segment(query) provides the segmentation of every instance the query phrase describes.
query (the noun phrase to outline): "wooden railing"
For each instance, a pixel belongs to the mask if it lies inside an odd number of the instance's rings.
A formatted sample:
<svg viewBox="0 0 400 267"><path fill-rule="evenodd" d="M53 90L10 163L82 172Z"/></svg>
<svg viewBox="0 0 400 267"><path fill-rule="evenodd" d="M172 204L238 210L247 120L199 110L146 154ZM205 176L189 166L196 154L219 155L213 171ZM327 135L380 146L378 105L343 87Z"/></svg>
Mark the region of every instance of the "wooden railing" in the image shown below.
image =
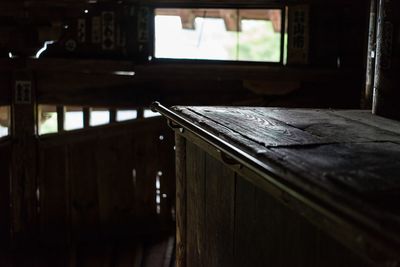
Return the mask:
<svg viewBox="0 0 400 267"><path fill-rule="evenodd" d="M66 242L71 239L95 239L99 237L114 237L150 233L173 230L175 186L174 165L174 142L172 133L162 118L151 118L132 122L98 127L77 132L67 132L62 135L49 136L40 138L38 145L38 185L37 190L41 237L48 242Z"/></svg>

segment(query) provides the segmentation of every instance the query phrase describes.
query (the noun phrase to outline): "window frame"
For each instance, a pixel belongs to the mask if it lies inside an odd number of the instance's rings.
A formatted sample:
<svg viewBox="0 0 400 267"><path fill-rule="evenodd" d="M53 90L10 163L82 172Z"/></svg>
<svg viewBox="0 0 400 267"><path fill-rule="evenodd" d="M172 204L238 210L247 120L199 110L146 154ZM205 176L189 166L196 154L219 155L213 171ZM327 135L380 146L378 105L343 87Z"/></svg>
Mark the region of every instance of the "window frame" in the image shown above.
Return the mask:
<svg viewBox="0 0 400 267"><path fill-rule="evenodd" d="M285 33L288 34L287 29L287 4L254 5L250 4L245 6L242 4L187 4L166 4L162 4L148 5L151 11L149 25L149 50L152 62L160 64L191 64L230 65L243 65L280 66L278 67L286 66L284 61L285 45L287 48L287 40L285 43ZM163 8L190 9L202 8L217 9L279 9L281 12L281 22L280 55L279 62L246 61L234 60L197 59L187 59L165 58L155 58L155 10Z"/></svg>

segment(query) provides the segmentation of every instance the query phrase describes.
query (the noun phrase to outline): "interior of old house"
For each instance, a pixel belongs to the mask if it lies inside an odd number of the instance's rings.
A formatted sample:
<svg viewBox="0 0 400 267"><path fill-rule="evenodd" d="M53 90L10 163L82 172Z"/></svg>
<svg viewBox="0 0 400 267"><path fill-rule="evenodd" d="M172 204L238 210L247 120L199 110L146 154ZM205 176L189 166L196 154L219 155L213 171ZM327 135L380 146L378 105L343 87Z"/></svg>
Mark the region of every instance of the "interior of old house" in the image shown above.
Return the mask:
<svg viewBox="0 0 400 267"><path fill-rule="evenodd" d="M221 267L230 266L326 267L400 266L400 106L400 2L395 0L9 0L0 1L0 266L9 267Z"/></svg>

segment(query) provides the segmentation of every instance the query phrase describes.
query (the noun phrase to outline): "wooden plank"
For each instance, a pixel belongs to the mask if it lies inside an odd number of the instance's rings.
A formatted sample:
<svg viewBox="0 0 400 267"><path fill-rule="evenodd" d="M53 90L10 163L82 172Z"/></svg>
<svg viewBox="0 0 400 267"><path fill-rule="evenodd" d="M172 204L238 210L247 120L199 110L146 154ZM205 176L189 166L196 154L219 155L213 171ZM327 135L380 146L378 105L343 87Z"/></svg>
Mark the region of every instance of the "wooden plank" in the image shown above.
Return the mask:
<svg viewBox="0 0 400 267"><path fill-rule="evenodd" d="M207 257L206 252L207 243L206 239L208 235L206 228L206 212L205 173L206 166L205 163L205 152L191 142L187 142L186 145L186 191L186 252L187 266L205 266L206 258Z"/></svg>
<svg viewBox="0 0 400 267"><path fill-rule="evenodd" d="M292 172L297 172L299 176L317 184L330 195L330 201L335 201L348 216L355 216L363 223L373 227L385 239L398 244L400 238L399 233L400 211L396 203L400 200L398 172L399 173L400 146L392 143L361 143L357 144L327 145L313 148L293 149L279 149L278 153L284 155L288 169ZM380 253L387 254L388 260L392 260L395 252L391 250L389 244L383 245L374 236L364 238L366 244L376 244L376 249ZM351 244L368 258L372 258L370 253L362 246ZM318 197L322 199L325 193L321 193Z"/></svg>
<svg viewBox="0 0 400 267"><path fill-rule="evenodd" d="M272 149L277 153L281 155L285 155L285 161L288 169L303 177L312 177L321 183L325 182L327 186L332 186L331 182L340 187L358 193L367 197L376 194L384 194L390 192L394 192L400 189L400 180L397 175L400 170L400 145L387 142L378 143L333 144L307 148L308 147L292 149L284 148Z"/></svg>
<svg viewBox="0 0 400 267"><path fill-rule="evenodd" d="M255 229L254 227L256 222L255 219L256 214L255 205L255 193L256 187L237 174L236 179L235 210L235 231L234 235L235 249L234 254L235 266L256 266L262 264L261 258L257 257L255 247L260 244L254 242L253 238Z"/></svg>
<svg viewBox="0 0 400 267"><path fill-rule="evenodd" d="M374 116L368 111L350 110L346 111L336 110L293 109L258 108L251 110L265 116L271 117L287 124L303 130L315 135L326 138L332 142L355 142L378 141L400 141L400 136L393 131L386 130L391 129L400 128L400 123L384 119ZM391 125L391 127L386 129L380 126ZM371 127L371 123L375 124L377 127Z"/></svg>
<svg viewBox="0 0 400 267"><path fill-rule="evenodd" d="M369 126L378 128L382 130L398 134L400 134L400 122L398 121L378 116L372 114L370 110L336 110L331 112L335 115L343 117L350 120L359 122L365 124Z"/></svg>
<svg viewBox="0 0 400 267"><path fill-rule="evenodd" d="M206 241L205 266L231 266L235 263L233 261L234 249L234 221L235 177L234 172L227 168L210 156L206 154L205 163L206 172L205 191L205 229Z"/></svg>
<svg viewBox="0 0 400 267"><path fill-rule="evenodd" d="M208 118L215 123L223 125L240 134L262 145L269 146L302 145L342 142L388 141L400 142L400 136L394 132L381 129L377 127L372 127L365 123L361 123L336 115L346 114L346 111L332 111L309 109L255 108L208 108L192 107L189 109L196 112L201 116ZM196 118L197 121L205 120L195 116L184 109L182 112L192 118ZM391 122L391 129L399 128L400 123ZM253 125L256 130L247 126L249 124ZM216 124L215 127L217 131L221 131ZM381 124L390 125L382 120ZM375 119L370 114L371 120ZM318 140L313 140L314 136ZM211 124L207 121L207 125Z"/></svg>
<svg viewBox="0 0 400 267"><path fill-rule="evenodd" d="M190 107L187 111L183 109L182 113L190 117L190 112L195 112L217 123L228 127L234 131L257 143L267 147L297 145L303 145L325 143L329 141L318 136L313 135L281 122L264 115L265 114L260 115L250 109L232 108L223 108L216 107L212 108L202 107Z"/></svg>
<svg viewBox="0 0 400 267"><path fill-rule="evenodd" d="M186 142L184 138L176 134L175 138L176 154L176 267L186 267L186 263L187 239L186 240L187 226L186 221L187 217L186 210L187 212L186 203L187 203L186 184L187 175L186 172Z"/></svg>

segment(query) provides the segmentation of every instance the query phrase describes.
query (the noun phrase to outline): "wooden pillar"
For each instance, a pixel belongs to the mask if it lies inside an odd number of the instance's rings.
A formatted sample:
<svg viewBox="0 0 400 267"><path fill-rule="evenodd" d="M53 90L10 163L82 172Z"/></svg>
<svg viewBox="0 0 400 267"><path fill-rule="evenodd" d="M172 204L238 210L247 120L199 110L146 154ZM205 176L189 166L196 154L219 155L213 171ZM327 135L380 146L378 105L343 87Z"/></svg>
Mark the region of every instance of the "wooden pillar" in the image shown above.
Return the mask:
<svg viewBox="0 0 400 267"><path fill-rule="evenodd" d="M374 83L375 62L376 44L376 36L377 4L377 0L370 0L370 8L369 25L368 48L367 54L366 77L365 92L362 107L368 109L372 108L373 91Z"/></svg>
<svg viewBox="0 0 400 267"><path fill-rule="evenodd" d="M186 267L186 141L183 137L176 133L175 138L176 160L176 227L176 267Z"/></svg>
<svg viewBox="0 0 400 267"><path fill-rule="evenodd" d="M379 0L379 14L377 32L377 46L375 72L375 76L373 102L373 113L379 115L395 119L400 119L400 108L399 104L400 94L400 16L399 12L400 8L400 1L396 0Z"/></svg>
<svg viewBox="0 0 400 267"><path fill-rule="evenodd" d="M18 242L24 242L31 240L36 231L38 210L36 170L36 152L37 148L36 135L36 115L35 90L33 74L22 66L20 70L15 71L14 75L13 90L13 104L12 108L13 116L13 140L11 193L12 203L12 229L14 240Z"/></svg>

